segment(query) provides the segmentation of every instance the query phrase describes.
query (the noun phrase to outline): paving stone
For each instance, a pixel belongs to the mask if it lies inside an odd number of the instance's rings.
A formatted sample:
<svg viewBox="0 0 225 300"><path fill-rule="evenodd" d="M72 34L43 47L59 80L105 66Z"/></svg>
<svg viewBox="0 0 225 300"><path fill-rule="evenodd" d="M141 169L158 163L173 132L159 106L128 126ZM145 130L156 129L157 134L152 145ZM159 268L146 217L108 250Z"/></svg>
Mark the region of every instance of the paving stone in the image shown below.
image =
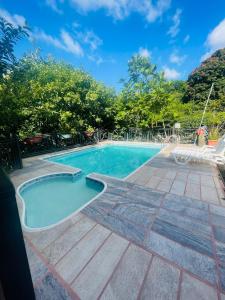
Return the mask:
<svg viewBox="0 0 225 300"><path fill-rule="evenodd" d="M181 287L181 294L180 299L183 300L195 299L202 300L214 300L218 299L216 290L202 282L196 279L185 273L184 272Z"/></svg>
<svg viewBox="0 0 225 300"><path fill-rule="evenodd" d="M189 183L193 183L200 184L200 175L193 173L189 173L188 177L188 181Z"/></svg>
<svg viewBox="0 0 225 300"><path fill-rule="evenodd" d="M109 195L107 194L105 195L104 195L95 200L90 204L93 207L97 207L95 208L101 207L103 209L107 210L111 210L116 204L116 203L113 199L115 195L111 195L111 197L107 196ZM123 198L119 196L117 196L117 199L121 199L122 200Z"/></svg>
<svg viewBox="0 0 225 300"><path fill-rule="evenodd" d="M221 294L223 293L220 294L221 300L225 300L225 294Z"/></svg>
<svg viewBox="0 0 225 300"><path fill-rule="evenodd" d="M145 207L148 209L152 210L158 207L160 202L161 202L161 198L158 202L156 198L154 202L154 198L152 199L147 199L144 197L137 196L129 194L121 200L117 202L116 206L115 207L119 205L130 205L134 207L141 208Z"/></svg>
<svg viewBox="0 0 225 300"><path fill-rule="evenodd" d="M158 190L166 192L169 192L171 188L173 181L169 179L164 179L162 180L161 180L157 187Z"/></svg>
<svg viewBox="0 0 225 300"><path fill-rule="evenodd" d="M201 177L201 185L208 187L210 187L215 188L215 184L212 176L203 175L199 176Z"/></svg>
<svg viewBox="0 0 225 300"><path fill-rule="evenodd" d="M125 179L128 181L134 183L138 177L138 172L136 172L132 174Z"/></svg>
<svg viewBox="0 0 225 300"><path fill-rule="evenodd" d="M145 185L150 188L154 188L153 189L157 187L157 186L161 180L161 177L157 176L152 176L150 179Z"/></svg>
<svg viewBox="0 0 225 300"><path fill-rule="evenodd" d="M221 242L225 243L225 229L223 227L217 226L213 226L214 236L216 240Z"/></svg>
<svg viewBox="0 0 225 300"><path fill-rule="evenodd" d="M125 197L124 197L117 201L115 206L114 207L111 211L114 210L121 205L124 206L131 206L137 208L135 209L140 209L147 208L147 210L149 210L153 212L157 207L160 204L154 202L154 199L149 201L149 199L145 201L145 197L142 197L131 195L130 194ZM153 202L154 204L151 203ZM161 203L161 200L160 201Z"/></svg>
<svg viewBox="0 0 225 300"><path fill-rule="evenodd" d="M174 180L174 179L176 176L176 171L168 170L170 171L167 171L164 178L167 179Z"/></svg>
<svg viewBox="0 0 225 300"><path fill-rule="evenodd" d="M200 191L200 185L192 182L187 182L186 188L185 191L185 196L193 198L200 200L201 200Z"/></svg>
<svg viewBox="0 0 225 300"><path fill-rule="evenodd" d="M117 205L114 210L113 209L114 214L118 215L122 218L124 217L131 221L141 225L147 227L153 222L155 216L155 212L156 212L155 208L151 208L141 205L135 205L129 204L131 205Z"/></svg>
<svg viewBox="0 0 225 300"><path fill-rule="evenodd" d="M170 201L176 202L179 206L179 204L189 207L191 207L197 209L208 211L209 204L208 206L208 204L201 201L200 201L184 196L175 195L171 193L172 194L167 194L165 198Z"/></svg>
<svg viewBox="0 0 225 300"><path fill-rule="evenodd" d="M171 188L170 192L177 195L184 195L185 188L186 184L184 181L181 181L176 179L173 183L173 184Z"/></svg>
<svg viewBox="0 0 225 300"><path fill-rule="evenodd" d="M25 235L29 237L37 248L40 250L44 249L46 247L56 239L66 230L71 226L71 222L67 221L66 221L62 223L58 225L57 225L50 229L44 231L44 233L43 235L43 231L38 232L34 232L30 233L29 232L25 232Z"/></svg>
<svg viewBox="0 0 225 300"><path fill-rule="evenodd" d="M127 197L133 200L137 199L137 201L142 200L150 203L155 206L160 206L162 200L165 194L164 192L153 190L147 187L134 186L127 194L126 197Z"/></svg>
<svg viewBox="0 0 225 300"><path fill-rule="evenodd" d="M128 300L136 299L145 275L149 263L151 258L151 254L136 246L132 244L128 249L118 267L107 286L100 299L103 300L120 299L124 299L125 296Z"/></svg>
<svg viewBox="0 0 225 300"><path fill-rule="evenodd" d="M216 242L216 252L218 259L219 257L220 262L224 264L225 266L225 245L224 243Z"/></svg>
<svg viewBox="0 0 225 300"><path fill-rule="evenodd" d="M180 266L201 278L215 284L216 280L215 264L214 260L191 249L185 247L156 233L152 230L147 237L145 242L145 246L151 251L151 250L155 252Z"/></svg>
<svg viewBox="0 0 225 300"><path fill-rule="evenodd" d="M122 201L125 198L123 197L122 196L109 193L107 191L101 196L97 198L99 199L97 199L90 204L94 203L92 204L98 203L102 201L106 201L110 203L115 204L118 202Z"/></svg>
<svg viewBox="0 0 225 300"><path fill-rule="evenodd" d="M217 193L216 188L214 188L210 186L201 185L201 197L203 201L207 201L212 202L218 204L219 204L218 197Z"/></svg>
<svg viewBox="0 0 225 300"><path fill-rule="evenodd" d="M144 231L144 227L139 226L132 223L128 220L118 218L115 214L109 214L102 219L102 224L106 226L113 231L114 231L120 234L130 240L135 242L139 244L142 244L144 239L145 232Z"/></svg>
<svg viewBox="0 0 225 300"><path fill-rule="evenodd" d="M135 181L136 184L142 185L146 185L149 180L149 178L150 176L143 172L140 172L138 175L138 176Z"/></svg>
<svg viewBox="0 0 225 300"><path fill-rule="evenodd" d="M220 281L221 288L224 293L225 291L225 265L219 264Z"/></svg>
<svg viewBox="0 0 225 300"><path fill-rule="evenodd" d="M126 195L127 191L127 189L121 188L116 187L116 188L112 186L108 186L106 191L108 192L106 193L109 193L113 195L124 196Z"/></svg>
<svg viewBox="0 0 225 300"><path fill-rule="evenodd" d="M195 200L191 200L190 198L182 197L178 198L176 195L168 194L165 198L166 198L166 200L163 205L164 208L173 210L174 211L178 213L187 217L190 217L196 220L196 221L204 223L208 225L209 221L209 217L208 212L205 208L207 207L207 203L204 207L205 203Z"/></svg>
<svg viewBox="0 0 225 300"><path fill-rule="evenodd" d="M31 274L33 282L34 283L39 279L43 277L43 276L47 274L48 270L46 266L42 260L40 258L34 251L30 246L28 242L25 241L26 250L29 264Z"/></svg>
<svg viewBox="0 0 225 300"><path fill-rule="evenodd" d="M74 246L76 242L77 242L92 228L93 228L96 223L91 220L87 218L83 218L77 223L72 226L62 235L45 249L43 252L50 264L55 264Z"/></svg>
<svg viewBox="0 0 225 300"><path fill-rule="evenodd" d="M144 227L137 224L137 225L129 220L122 217L121 218L117 215L112 212L107 212L99 207L97 208L93 207L90 205L83 210L82 211L84 214L95 220L99 223L105 226L111 230L116 232L129 239L130 240L142 245L144 238L145 233L144 231Z"/></svg>
<svg viewBox="0 0 225 300"><path fill-rule="evenodd" d="M97 250L102 244L109 235L110 231L100 225L95 226L77 245L70 250L68 254L64 256L62 260L59 261L56 265L56 269L65 281L71 283L79 273L85 265L91 258Z"/></svg>
<svg viewBox="0 0 225 300"><path fill-rule="evenodd" d="M212 214L214 214L225 217L225 208L217 205L210 204L209 207Z"/></svg>
<svg viewBox="0 0 225 300"><path fill-rule="evenodd" d="M222 215L211 214L211 221L213 225L215 225L225 227L225 217L221 216Z"/></svg>
<svg viewBox="0 0 225 300"><path fill-rule="evenodd" d="M75 295L71 295L57 280L50 272L49 274L48 274L44 277L40 283L35 289L36 300L73 300L78 299Z"/></svg>
<svg viewBox="0 0 225 300"><path fill-rule="evenodd" d="M158 218L178 226L178 227L191 231L195 232L201 235L206 237L210 237L212 235L212 231L211 226L204 224L201 223L189 218L183 216L178 213L166 210L166 209L161 208L158 215Z"/></svg>
<svg viewBox="0 0 225 300"><path fill-rule="evenodd" d="M184 172L179 172L181 171L177 172L175 179L177 181L182 181L186 183L188 176L188 171Z"/></svg>
<svg viewBox="0 0 225 300"><path fill-rule="evenodd" d="M84 216L82 213L79 212L74 214L70 217L69 221L73 224L74 224L81 220Z"/></svg>
<svg viewBox="0 0 225 300"><path fill-rule="evenodd" d="M157 218L156 219L154 223L150 229L168 238L185 246L189 247L203 254L213 257L213 252L212 243L210 239L198 234L179 227L176 225L167 222L161 219Z"/></svg>
<svg viewBox="0 0 225 300"><path fill-rule="evenodd" d="M148 274L145 282L143 288L142 292L139 299L145 300L143 299L149 300L147 299L161 300L165 299L166 300L172 300L177 298L178 287L179 283L179 270L173 267L167 263L157 257L154 257Z"/></svg>
<svg viewBox="0 0 225 300"><path fill-rule="evenodd" d="M103 246L78 277L77 278L72 285L72 287L76 292L81 299L89 300L97 299L110 277L116 265L119 261L128 244L127 241L114 234L106 241L106 242Z"/></svg>
<svg viewBox="0 0 225 300"><path fill-rule="evenodd" d="M223 189L222 187L222 183L220 179L218 177L214 176L214 180L218 195L221 199L224 199L225 198L225 194Z"/></svg>

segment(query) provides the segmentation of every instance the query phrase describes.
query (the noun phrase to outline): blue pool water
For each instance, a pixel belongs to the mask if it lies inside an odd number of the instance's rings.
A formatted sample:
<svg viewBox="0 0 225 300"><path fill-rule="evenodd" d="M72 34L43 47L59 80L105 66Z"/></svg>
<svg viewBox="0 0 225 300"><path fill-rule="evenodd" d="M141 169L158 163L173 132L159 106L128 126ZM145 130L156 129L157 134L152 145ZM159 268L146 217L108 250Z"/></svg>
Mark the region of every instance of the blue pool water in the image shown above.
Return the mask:
<svg viewBox="0 0 225 300"><path fill-rule="evenodd" d="M93 181L89 179L86 179L82 176L77 175L74 180L71 176L66 176L47 178L41 181L35 183L22 190L21 195L25 204L26 209L25 214L25 224L31 228L40 228L55 224L83 206L100 192L103 190L104 186L102 183Z"/></svg>
<svg viewBox="0 0 225 300"><path fill-rule="evenodd" d="M57 156L49 158L48 161L50 161L67 165L81 169L84 174L88 174L94 172L102 174L119 178L123 178L127 176L136 169L160 151L160 148L130 146L126 146L108 145L109 146L97 147L75 152L61 156Z"/></svg>
<svg viewBox="0 0 225 300"><path fill-rule="evenodd" d="M102 191L104 187L102 183L86 178L87 174L94 172L119 178L124 178L160 151L160 148L156 148L131 146L123 146L112 145L108 146L91 148L63 155L51 157L46 160L82 169L80 174L74 177L70 175L65 176L46 177L27 186L21 189L20 195L25 204L25 211L24 222L27 227L32 228L43 228L54 224L62 220L82 207Z"/></svg>

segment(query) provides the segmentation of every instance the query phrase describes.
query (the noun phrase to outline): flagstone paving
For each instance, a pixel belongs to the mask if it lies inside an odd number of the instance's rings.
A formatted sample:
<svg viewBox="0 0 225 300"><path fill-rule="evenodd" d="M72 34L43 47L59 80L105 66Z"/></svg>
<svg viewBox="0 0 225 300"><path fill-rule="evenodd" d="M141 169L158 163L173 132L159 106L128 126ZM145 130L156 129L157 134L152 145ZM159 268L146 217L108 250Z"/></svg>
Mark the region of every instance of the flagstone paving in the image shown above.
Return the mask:
<svg viewBox="0 0 225 300"><path fill-rule="evenodd" d="M94 180L102 179L107 183L107 190L81 211L64 222L48 230L33 232L24 231L24 235L31 272L37 299L147 299L207 299L218 299L225 300L225 219L224 194L215 168L208 165L197 165L178 166L168 157L169 153L168 149L124 180L120 180L93 173L88 176ZM47 173L65 171L71 171L75 169L57 165L34 158L25 161L25 168L12 174L12 179L16 187L27 179Z"/></svg>

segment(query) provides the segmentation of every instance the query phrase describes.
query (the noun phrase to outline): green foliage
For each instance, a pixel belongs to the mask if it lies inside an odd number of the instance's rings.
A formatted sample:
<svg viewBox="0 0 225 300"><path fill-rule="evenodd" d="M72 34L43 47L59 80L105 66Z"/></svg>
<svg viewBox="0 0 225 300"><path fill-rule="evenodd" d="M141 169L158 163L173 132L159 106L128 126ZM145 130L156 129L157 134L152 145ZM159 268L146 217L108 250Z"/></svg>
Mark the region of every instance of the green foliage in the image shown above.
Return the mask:
<svg viewBox="0 0 225 300"><path fill-rule="evenodd" d="M41 58L38 52L24 57L14 65L13 47L16 40L23 34L20 28L11 37L10 46L2 51L9 54L0 54L0 76L4 73L0 81L0 131L7 135L11 133L18 133L22 137L38 133L51 133L58 132L75 134L79 131L93 132L97 128L111 131L115 129L141 128L145 130L157 127L171 127L177 122L181 123L182 128L199 126L204 106L204 101L207 96L210 85L216 75L214 100L210 102L203 122L210 127L219 128L225 119L225 96L221 87L225 85L224 79L221 75L224 70L222 66L224 62L224 50L215 53L213 57L205 62L189 76L187 83L183 81L170 81L166 80L163 73L158 71L148 58L137 55L133 56L128 63L128 78L123 80L123 89L118 95L111 89L98 82L89 74L84 71L50 58L46 59ZM14 66L10 72L6 72L10 64ZM4 23L8 31L14 28ZM0 46L3 47L2 39ZM194 92L195 97L190 93ZM189 100L184 102L184 98Z"/></svg>
<svg viewBox="0 0 225 300"><path fill-rule="evenodd" d="M45 133L49 133L58 131L65 132L76 133L76 131L84 130L89 126L96 128L104 128L111 129L113 122L113 117L111 108L113 100L115 96L113 90L107 88L102 84L95 81L90 75L83 71L75 69L71 66L63 63L59 63L51 59L44 60L35 54L33 55L24 57L18 64L16 70L3 79L0 91L0 127L9 132L15 131L25 134L32 131Z"/></svg>
<svg viewBox="0 0 225 300"><path fill-rule="evenodd" d="M117 113L115 119L117 128L126 128L133 127L145 129L152 128L156 126L172 126L179 118L182 114L181 104L180 100L186 87L185 83L178 81L172 82L165 79L163 73L157 72L156 66L152 64L148 58L136 55L131 58L128 64L128 81L123 80L124 87L115 104Z"/></svg>
<svg viewBox="0 0 225 300"><path fill-rule="evenodd" d="M219 131L217 127L215 127L211 129L209 133L208 139L211 140L217 140L218 139L220 135L219 136Z"/></svg>
<svg viewBox="0 0 225 300"><path fill-rule="evenodd" d="M223 109L225 109L225 49L220 49L215 52L211 57L202 62L200 66L191 73L187 81L187 90L183 98L184 102L193 101L198 102L202 102L206 100L212 83L214 83L214 88L210 99L214 100L219 101Z"/></svg>
<svg viewBox="0 0 225 300"><path fill-rule="evenodd" d="M8 71L6 70L10 70L15 63L16 61L14 54L14 47L18 40L19 40L23 37L28 35L27 31L28 27L22 27L20 26L16 27L11 24L7 22L2 18L0 16L0 78Z"/></svg>

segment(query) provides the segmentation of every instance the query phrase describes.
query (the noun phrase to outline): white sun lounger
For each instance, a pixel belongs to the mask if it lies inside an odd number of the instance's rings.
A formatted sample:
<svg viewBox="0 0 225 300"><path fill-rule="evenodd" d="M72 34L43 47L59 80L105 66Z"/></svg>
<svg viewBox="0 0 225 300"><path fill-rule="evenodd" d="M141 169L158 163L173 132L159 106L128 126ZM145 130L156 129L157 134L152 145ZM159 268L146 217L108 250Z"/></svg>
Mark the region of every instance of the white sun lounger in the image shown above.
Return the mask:
<svg viewBox="0 0 225 300"><path fill-rule="evenodd" d="M215 147L211 147L205 146L201 148L193 149L176 148L170 153L172 154L174 159L177 164L184 165L191 161L194 162L204 162L204 161L208 162L212 162L221 164L225 163L225 155L224 157L225 151L225 135L223 135L223 136Z"/></svg>

